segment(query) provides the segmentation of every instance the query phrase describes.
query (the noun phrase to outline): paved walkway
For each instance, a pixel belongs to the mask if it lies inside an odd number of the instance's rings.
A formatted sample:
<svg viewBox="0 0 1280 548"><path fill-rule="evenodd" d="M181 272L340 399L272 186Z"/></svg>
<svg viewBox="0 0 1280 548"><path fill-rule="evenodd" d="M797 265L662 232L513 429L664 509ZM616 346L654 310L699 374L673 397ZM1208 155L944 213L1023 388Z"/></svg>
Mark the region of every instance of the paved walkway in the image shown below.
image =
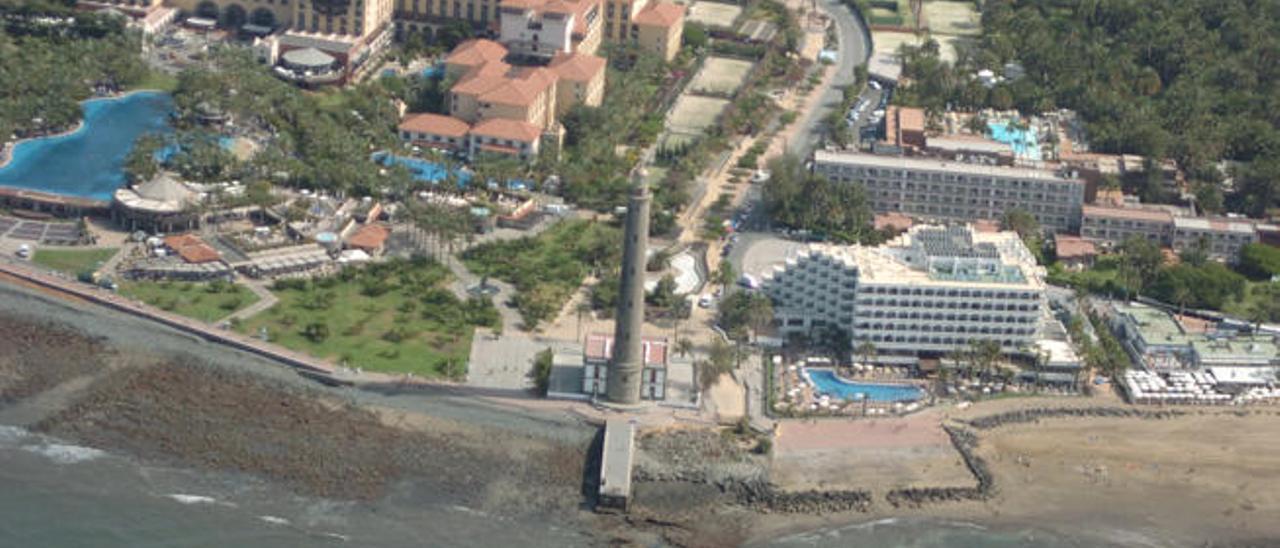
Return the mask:
<svg viewBox="0 0 1280 548"><path fill-rule="evenodd" d="M223 318L217 323L228 322L235 319L243 320L254 316L272 307L278 302L278 298L267 289L264 282L256 280L241 280L241 284L255 294L259 298L256 302Z"/></svg>

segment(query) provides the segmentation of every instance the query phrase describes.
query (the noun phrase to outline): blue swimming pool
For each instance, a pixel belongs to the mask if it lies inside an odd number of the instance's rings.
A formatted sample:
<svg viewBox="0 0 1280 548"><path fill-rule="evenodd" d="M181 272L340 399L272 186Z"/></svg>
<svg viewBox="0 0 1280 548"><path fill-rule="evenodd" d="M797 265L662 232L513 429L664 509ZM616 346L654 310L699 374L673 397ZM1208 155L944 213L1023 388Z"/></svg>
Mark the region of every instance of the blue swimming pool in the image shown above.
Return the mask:
<svg viewBox="0 0 1280 548"><path fill-rule="evenodd" d="M421 71L422 77L429 79L442 78L445 72L445 67L442 65L433 65L427 67Z"/></svg>
<svg viewBox="0 0 1280 548"><path fill-rule="evenodd" d="M1034 160L1041 160L1041 153L1037 136L1033 131L1027 130L1014 129L1006 122L988 122L988 127L994 140L1011 145L1016 157Z"/></svg>
<svg viewBox="0 0 1280 548"><path fill-rule="evenodd" d="M447 174L444 166L438 163L416 158L393 155L386 152L373 153L372 160L384 166L402 165L409 169L414 178L418 180L435 184L445 179ZM465 187L472 177L472 173L461 169L455 169L454 172L459 188Z"/></svg>
<svg viewBox="0 0 1280 548"><path fill-rule="evenodd" d="M109 200L115 190L125 183L123 164L137 137L148 132L167 133L171 131L168 118L173 108L172 99L168 94L157 92L138 92L120 98L83 101L84 125L74 133L25 141L14 148L11 162L0 170L0 185L27 189L74 197Z"/></svg>
<svg viewBox="0 0 1280 548"><path fill-rule="evenodd" d="M807 369L808 375L820 393L828 395L835 399L850 401L856 401L865 398L871 401L885 402L912 401L923 399L924 393L918 386L860 383L839 379L831 369Z"/></svg>

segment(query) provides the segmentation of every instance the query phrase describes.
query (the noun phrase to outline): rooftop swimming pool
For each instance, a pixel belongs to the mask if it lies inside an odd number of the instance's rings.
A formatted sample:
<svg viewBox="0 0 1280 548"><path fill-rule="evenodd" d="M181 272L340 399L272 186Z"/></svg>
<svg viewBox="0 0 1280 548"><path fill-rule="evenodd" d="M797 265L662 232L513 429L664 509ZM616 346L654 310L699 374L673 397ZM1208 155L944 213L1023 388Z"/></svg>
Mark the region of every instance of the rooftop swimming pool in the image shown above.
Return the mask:
<svg viewBox="0 0 1280 548"><path fill-rule="evenodd" d="M861 383L843 380L837 377L831 369L808 369L807 374L819 393L828 395L834 399L839 399L849 401L859 401L865 398L877 402L884 402L915 401L923 399L925 393L919 387L908 385Z"/></svg>
<svg viewBox="0 0 1280 548"><path fill-rule="evenodd" d="M168 94L157 92L138 92L119 98L94 99L83 102L84 124L73 133L24 141L13 149L11 162L0 170L0 185L88 199L110 200L114 191L125 183L124 162L136 139L147 132L167 133L172 131L168 118L173 109L172 99Z"/></svg>
<svg viewBox="0 0 1280 548"><path fill-rule="evenodd" d="M988 126L992 139L1010 145L1017 157L1033 160L1041 160L1041 152L1036 133L1030 130L1022 130L1016 129L1006 122L988 122Z"/></svg>

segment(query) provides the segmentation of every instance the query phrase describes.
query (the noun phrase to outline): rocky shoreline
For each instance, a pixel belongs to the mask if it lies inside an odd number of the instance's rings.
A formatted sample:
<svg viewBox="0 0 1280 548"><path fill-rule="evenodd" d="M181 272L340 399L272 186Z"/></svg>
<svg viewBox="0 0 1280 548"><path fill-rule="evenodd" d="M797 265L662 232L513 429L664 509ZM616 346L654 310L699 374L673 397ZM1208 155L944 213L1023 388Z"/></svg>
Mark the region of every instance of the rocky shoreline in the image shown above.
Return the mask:
<svg viewBox="0 0 1280 548"><path fill-rule="evenodd" d="M963 422L976 429L987 430L1008 425L1032 423L1043 419L1060 418L1135 418L1153 420L1162 420L1184 416L1186 412L1178 409L1150 410L1134 408L1100 407L1069 408L1063 407L1041 407L1037 408L1022 409L980 417Z"/></svg>

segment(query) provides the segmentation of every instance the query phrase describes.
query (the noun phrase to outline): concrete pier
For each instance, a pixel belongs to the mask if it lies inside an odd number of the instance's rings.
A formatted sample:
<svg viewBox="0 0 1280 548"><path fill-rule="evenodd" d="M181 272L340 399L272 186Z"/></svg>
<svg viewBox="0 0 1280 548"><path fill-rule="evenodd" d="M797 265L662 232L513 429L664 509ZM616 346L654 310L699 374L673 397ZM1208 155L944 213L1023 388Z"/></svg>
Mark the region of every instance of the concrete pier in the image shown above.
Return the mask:
<svg viewBox="0 0 1280 548"><path fill-rule="evenodd" d="M627 511L631 494L631 478L635 447L635 423L627 419L615 418L606 422L601 458L600 483L596 511Z"/></svg>

